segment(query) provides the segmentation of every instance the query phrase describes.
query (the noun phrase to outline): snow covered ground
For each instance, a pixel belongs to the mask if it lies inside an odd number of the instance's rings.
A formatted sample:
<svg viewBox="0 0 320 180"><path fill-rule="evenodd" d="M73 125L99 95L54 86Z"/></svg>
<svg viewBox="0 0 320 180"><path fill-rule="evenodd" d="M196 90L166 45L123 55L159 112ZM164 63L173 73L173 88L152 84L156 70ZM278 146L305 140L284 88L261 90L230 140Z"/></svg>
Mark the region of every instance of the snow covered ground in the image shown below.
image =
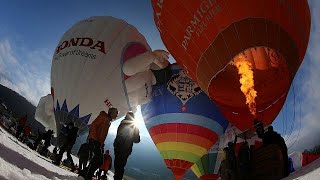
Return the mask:
<svg viewBox="0 0 320 180"><path fill-rule="evenodd" d="M10 134L0 127L0 180L4 179L13 180L58 180L62 179L79 180L84 180L76 174L60 168L47 161L49 160L41 156L36 152L27 147L28 146L18 141ZM293 173L288 177L283 180L289 180L293 179L300 180L320 180L320 159L317 160ZM112 180L113 174L110 170L109 173L108 179ZM78 163L78 157L73 157L75 163Z"/></svg>
<svg viewBox="0 0 320 180"><path fill-rule="evenodd" d="M41 156L36 152L27 147L27 145L22 143L10 134L0 127L0 179L17 180L58 180L62 179L79 180L83 180L83 178L74 173L68 171L60 168L56 166L49 162L47 158ZM109 171L108 179L112 179L113 173ZM75 156L74 159L75 163L78 163L78 160Z"/></svg>
<svg viewBox="0 0 320 180"><path fill-rule="evenodd" d="M285 180L292 180L290 179L299 180L320 180L320 158L318 158L318 159L304 167L292 173L286 178L282 179Z"/></svg>

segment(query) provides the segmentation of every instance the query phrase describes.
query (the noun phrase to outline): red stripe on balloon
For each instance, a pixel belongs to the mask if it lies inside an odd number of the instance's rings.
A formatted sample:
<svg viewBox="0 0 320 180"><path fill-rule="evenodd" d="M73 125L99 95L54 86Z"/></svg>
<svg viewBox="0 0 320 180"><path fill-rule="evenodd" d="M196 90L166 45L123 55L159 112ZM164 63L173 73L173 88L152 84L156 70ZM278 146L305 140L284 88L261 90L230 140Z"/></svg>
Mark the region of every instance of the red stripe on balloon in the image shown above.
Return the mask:
<svg viewBox="0 0 320 180"><path fill-rule="evenodd" d="M196 145L202 147L206 149L208 149L217 141L212 141L206 138L205 139L201 138L199 137L201 136L187 134L183 133L184 134L176 133L178 134L172 133L166 133L164 134L152 136L152 138L155 144L158 144L164 142L182 142L191 144ZM214 137L218 140L218 135L215 133Z"/></svg>
<svg viewBox="0 0 320 180"><path fill-rule="evenodd" d="M202 127L197 125L190 124L176 123L168 123L164 124L161 124L153 127L149 129L149 133L151 137L157 135L157 134L172 133L180 133L191 134L195 135L200 136L209 140L213 142L216 142L217 140L217 134L211 130L207 128Z"/></svg>

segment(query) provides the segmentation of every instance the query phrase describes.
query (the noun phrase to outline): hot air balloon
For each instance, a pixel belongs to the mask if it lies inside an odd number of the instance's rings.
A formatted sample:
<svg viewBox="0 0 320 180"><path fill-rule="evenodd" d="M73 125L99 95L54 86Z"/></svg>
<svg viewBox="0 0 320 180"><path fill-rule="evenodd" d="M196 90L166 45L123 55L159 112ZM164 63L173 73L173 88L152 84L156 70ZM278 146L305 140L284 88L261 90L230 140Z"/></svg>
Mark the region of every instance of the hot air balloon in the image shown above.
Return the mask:
<svg viewBox="0 0 320 180"><path fill-rule="evenodd" d="M201 180L217 180L219 177L218 173L221 161L222 161L222 152L219 147L219 141L213 145L206 154L199 159L191 168L191 169L197 177Z"/></svg>
<svg viewBox="0 0 320 180"><path fill-rule="evenodd" d="M168 66L168 52L160 50L152 51L145 39L144 36L139 33L136 28L123 20L108 16L100 16L81 20L65 32L58 45L53 56L51 71L51 95L48 95L38 106L38 110L36 114L37 120L45 124L56 124L56 127L49 127L59 133L63 124L73 121L79 129L80 134L87 132L88 126L98 115L103 110L107 112L110 107L118 108L120 117L130 110L135 111L138 105L148 102L151 96L152 85L156 83L156 79L150 69L160 69ZM52 112L56 123L49 123L46 121L52 121ZM52 107L52 111L46 109Z"/></svg>
<svg viewBox="0 0 320 180"><path fill-rule="evenodd" d="M179 64L187 71L190 76L216 103L227 119L242 131L253 126L253 121L256 117L266 125L271 123L279 113L286 99L290 85L305 55L310 33L310 12L307 0L291 1L267 0L229 0L225 1L219 0L180 0L174 1L152 0L152 4L154 11L154 19L164 44Z"/></svg>
<svg viewBox="0 0 320 180"><path fill-rule="evenodd" d="M148 131L156 146L165 162L166 166L172 171L176 179L181 179L187 170L204 155L211 146L216 143L219 137L224 131L228 124L227 120L223 117L219 110L203 91L191 80L180 66L176 65L172 65L164 69L153 73L156 75L158 83L153 87L152 98L149 102L141 107L141 111Z"/></svg>
<svg viewBox="0 0 320 180"><path fill-rule="evenodd" d="M245 134L243 133L237 128L231 124L229 124L225 131L223 135L219 136L219 139L217 143L212 146L206 154L191 167L191 169L199 179L204 180L215 180L219 178L218 172L221 165L221 163L223 159L223 148L227 147L229 142L234 142L236 136L244 136ZM242 138L238 137L235 146L235 153L237 157L239 152L241 145L247 142L249 146L254 145L255 150L262 146L262 139L258 138L256 135L252 136L252 133L250 131L246 132L249 136Z"/></svg>
<svg viewBox="0 0 320 180"><path fill-rule="evenodd" d="M43 126L47 129L51 129L49 128L56 130L56 123L54 115L53 104L52 98L51 94L46 95L48 96L43 96L39 101L38 105L36 109L35 115L35 119L44 119L44 121L41 121Z"/></svg>

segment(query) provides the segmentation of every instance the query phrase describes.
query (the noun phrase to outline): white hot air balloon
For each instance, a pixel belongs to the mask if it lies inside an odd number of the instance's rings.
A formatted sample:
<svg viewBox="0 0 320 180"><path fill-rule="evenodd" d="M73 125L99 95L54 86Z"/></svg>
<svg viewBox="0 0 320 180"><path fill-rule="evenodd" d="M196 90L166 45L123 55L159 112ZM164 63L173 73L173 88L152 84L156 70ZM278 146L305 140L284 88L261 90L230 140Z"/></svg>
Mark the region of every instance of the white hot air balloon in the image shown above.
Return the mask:
<svg viewBox="0 0 320 180"><path fill-rule="evenodd" d="M51 94L48 94L48 95L41 98L36 109L35 115L35 119L40 120L41 118L41 122L43 126L47 129L52 129L55 133L56 131L56 124L54 112L53 107L53 102ZM55 134L54 132L55 136L57 136L56 132Z"/></svg>
<svg viewBox="0 0 320 180"><path fill-rule="evenodd" d="M58 45L53 56L51 72L51 98L46 98L46 103L39 103L38 108L40 113L36 114L37 120L54 126L54 123L48 123L48 117L41 108L47 103L53 105L56 127L51 127L51 129L56 129L56 133L60 131L62 125L71 121L79 128L81 134L88 131L88 126L98 115L100 111L104 110L107 112L110 107L116 107L119 111L118 117L124 116L126 112L131 111L135 112L138 105L148 102L151 96L152 85L156 83L156 79L151 70L160 69L164 68L169 64L168 59L168 52L161 50L152 51L145 39L143 35L139 33L137 29L123 20L108 16L100 17L92 17L81 21L72 26L67 32L65 32Z"/></svg>

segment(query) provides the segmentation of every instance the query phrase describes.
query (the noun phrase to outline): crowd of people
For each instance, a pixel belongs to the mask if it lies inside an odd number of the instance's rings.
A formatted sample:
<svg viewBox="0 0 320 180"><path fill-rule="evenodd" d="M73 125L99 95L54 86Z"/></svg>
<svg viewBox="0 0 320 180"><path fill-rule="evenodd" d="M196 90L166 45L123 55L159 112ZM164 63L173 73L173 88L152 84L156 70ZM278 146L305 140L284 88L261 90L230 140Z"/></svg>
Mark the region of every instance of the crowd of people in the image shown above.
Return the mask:
<svg viewBox="0 0 320 180"><path fill-rule="evenodd" d="M238 152L236 157L235 146L237 139L237 135L234 142L229 142L227 146L223 149L224 157L220 167L219 173L222 178L228 180L237 180L235 179L247 180L251 179L252 166L251 168L253 156L253 152L255 148L253 144L249 147L248 141L246 141L240 145ZM281 150L283 162L283 176L286 177L290 174L290 164L288 158L288 152L287 147L283 138L281 135L274 131L272 126L268 126L267 131L265 131L262 123L256 120L255 125L257 136L262 139L263 147L266 147L270 145L277 145Z"/></svg>
<svg viewBox="0 0 320 180"><path fill-rule="evenodd" d="M95 120L91 124L89 128L89 133L86 142L81 145L78 151L77 155L79 158L79 165L77 169L75 166L71 154L71 150L78 136L78 128L71 122L67 124L62 128L60 133L64 135L61 141L59 153L56 153L54 164L60 165L64 152L67 152L67 160L72 171L77 170L78 174L88 180L95 176L99 179L106 179L107 173L112 167L112 159L110 155L110 151L108 149L104 152L105 141L112 121L116 119L118 115L118 110L115 108L110 108L107 114L105 111L101 111ZM114 176L114 180L120 180L123 178L124 170L128 158L132 151L133 144L141 142L140 141L139 129L134 124L134 113L128 112L124 119L121 122L118 128L116 138L113 145L114 147L114 167L115 171Z"/></svg>
<svg viewBox="0 0 320 180"><path fill-rule="evenodd" d="M113 144L114 152L114 162L112 160L109 149L104 152L105 141L112 121L116 119L119 111L115 108L109 108L108 113L101 111L97 117L92 123L89 128L89 133L86 142L83 143L78 151L77 155L79 158L79 166L76 167L71 155L71 151L77 139L79 129L73 122L69 122L62 127L60 133L61 136L59 145L53 149L53 164L60 165L64 153L67 152L67 160L72 172L76 172L87 180L97 177L99 179L106 179L108 171L112 168L112 162L113 162L115 171L114 176L114 180L122 180L124 173L124 168L126 165L128 158L132 152L133 143L140 143L139 129L134 124L134 113L129 111L121 122L117 130L117 134ZM224 159L221 164L219 173L223 179L231 180L236 179L241 179L246 180L251 179L250 172L252 170L251 163L254 145L249 146L247 141L241 144L236 157L235 146L237 139L237 135L234 142L229 142L227 146L223 149L224 155ZM290 172L287 147L284 140L281 135L274 131L272 126L269 126L266 132L262 123L255 120L256 135L262 139L263 146L275 144L281 149L282 157L284 164L283 171L284 177L288 176ZM48 152L48 148L51 144L54 132L50 129L42 134L38 129L38 135L31 148L38 151L42 155L47 156ZM27 114L19 119L16 129L16 137L23 142L31 136L31 129L27 124Z"/></svg>
<svg viewBox="0 0 320 180"><path fill-rule="evenodd" d="M50 129L43 133L38 130L38 136L33 137L34 141L30 147L38 152L42 155L47 157L51 154L50 157L56 166L65 165L69 166L71 171L76 172L87 180L92 179L92 177L97 177L97 179L107 179L108 172L112 167L113 162L115 171L114 176L114 180L122 180L124 173L124 168L126 165L128 158L132 152L133 143L139 143L140 141L139 129L134 124L134 112L128 112L124 119L121 122L117 130L117 134L113 144L114 152L114 163L112 160L109 149L104 152L105 141L112 121L116 119L118 115L118 111L117 108L109 108L108 113L102 110L89 127L89 133L86 141L80 147L77 154L79 161L79 166L75 165L71 155L71 151L77 139L79 129L73 122L69 122L64 125L58 133L60 137L57 144L52 153L49 153L48 147L51 145L51 141L53 137L54 131ZM22 141L28 139L31 134L31 129L27 124L27 114L26 116L21 117L17 123L15 136ZM65 152L67 153L67 159L63 160L62 159Z"/></svg>

